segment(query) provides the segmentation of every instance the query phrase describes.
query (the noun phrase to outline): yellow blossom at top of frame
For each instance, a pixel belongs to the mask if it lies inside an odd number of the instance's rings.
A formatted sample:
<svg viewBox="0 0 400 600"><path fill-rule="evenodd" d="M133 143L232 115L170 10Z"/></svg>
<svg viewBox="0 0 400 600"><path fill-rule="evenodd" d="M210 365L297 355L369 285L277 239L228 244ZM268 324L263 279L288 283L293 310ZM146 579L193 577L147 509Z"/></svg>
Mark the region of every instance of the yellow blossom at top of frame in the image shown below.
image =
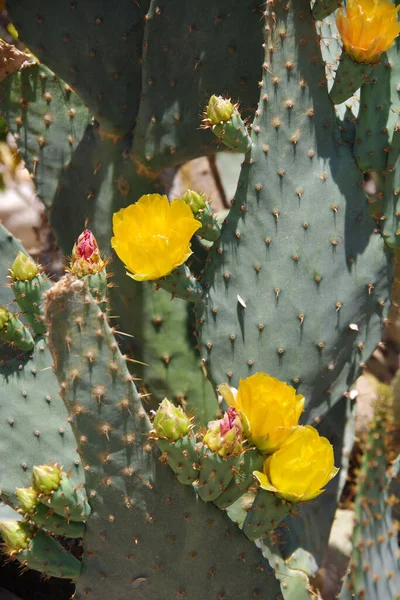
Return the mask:
<svg viewBox="0 0 400 600"><path fill-rule="evenodd" d="M147 280L155 280L165 276L186 261L192 253L190 244L190 240L194 233L201 227L201 223L195 219L189 206L182 199L175 199L170 203L166 195L152 194L142 196L136 203L121 210L113 215L113 228L114 236L111 241L112 246L133 279L140 281Z"/></svg>
<svg viewBox="0 0 400 600"><path fill-rule="evenodd" d="M363 63L372 63L377 62L381 54L389 49L400 32L400 25L397 14L400 8L389 0L348 0L346 8L340 7L337 13L336 21L342 40L345 52L356 62Z"/></svg>

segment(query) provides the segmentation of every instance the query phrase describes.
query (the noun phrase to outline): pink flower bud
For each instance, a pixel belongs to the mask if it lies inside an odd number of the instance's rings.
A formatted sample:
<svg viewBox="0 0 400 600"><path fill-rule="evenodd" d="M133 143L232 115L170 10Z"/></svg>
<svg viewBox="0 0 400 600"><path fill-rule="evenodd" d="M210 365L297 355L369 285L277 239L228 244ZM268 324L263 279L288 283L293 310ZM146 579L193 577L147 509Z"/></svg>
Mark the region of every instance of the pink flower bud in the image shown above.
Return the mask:
<svg viewBox="0 0 400 600"><path fill-rule="evenodd" d="M220 432L221 436L226 435L231 429L235 428L237 432L241 434L243 430L242 424L238 413L234 407L230 407L223 417L220 421Z"/></svg>
<svg viewBox="0 0 400 600"><path fill-rule="evenodd" d="M94 252L98 249L98 245L96 240L93 234L90 230L86 229L84 231L78 238L76 246L76 253L77 257L82 258L89 260Z"/></svg>
<svg viewBox="0 0 400 600"><path fill-rule="evenodd" d="M222 419L209 422L208 427L203 439L203 443L213 452L221 456L228 456L234 454L239 454L242 450L242 445L244 441L243 434L243 426L239 415L235 408L231 407L224 415Z"/></svg>
<svg viewBox="0 0 400 600"><path fill-rule="evenodd" d="M91 231L86 228L83 233L78 238L77 242L74 246L72 252L70 272L77 277L99 273L105 268L105 264L101 257L100 251L95 237Z"/></svg>

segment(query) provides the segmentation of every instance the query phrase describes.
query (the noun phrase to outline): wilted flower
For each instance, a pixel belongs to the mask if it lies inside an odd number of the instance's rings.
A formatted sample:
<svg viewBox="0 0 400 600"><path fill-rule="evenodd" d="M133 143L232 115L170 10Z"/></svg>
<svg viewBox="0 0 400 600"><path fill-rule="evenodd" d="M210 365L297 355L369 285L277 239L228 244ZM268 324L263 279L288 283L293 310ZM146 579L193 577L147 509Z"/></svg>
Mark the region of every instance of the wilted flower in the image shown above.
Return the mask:
<svg viewBox="0 0 400 600"><path fill-rule="evenodd" d="M143 195L135 204L123 209L113 215L113 226L114 236L111 241L112 246L121 260L129 271L128 275L138 281L158 279L167 275L174 269L184 263L192 253L190 245L190 240L194 233L201 227L201 223L195 219L189 206L182 199L176 199L169 203L168 198L157 194Z"/></svg>
<svg viewBox="0 0 400 600"><path fill-rule="evenodd" d="M56 465L42 465L40 466L34 466L32 474L32 481L34 489L42 493L46 494L50 494L52 491L57 490L61 482L62 470Z"/></svg>
<svg viewBox="0 0 400 600"><path fill-rule="evenodd" d="M354 61L361 63L373 63L377 61L382 53L389 49L400 32L400 25L398 21L397 14L400 8L389 0L348 0L345 11L342 6L337 12L336 21L342 40L345 51Z"/></svg>
<svg viewBox="0 0 400 600"><path fill-rule="evenodd" d="M91 231L86 228L78 238L77 242L73 247L71 259L71 266L70 270L73 275L80 277L101 272L105 268L105 264L101 257L100 251L95 237Z"/></svg>
<svg viewBox="0 0 400 600"><path fill-rule="evenodd" d="M203 443L209 447L213 452L221 456L226 456L242 452L243 434L243 426L239 415L235 408L230 407L222 419L209 422L207 431L203 439Z"/></svg>
<svg viewBox="0 0 400 600"><path fill-rule="evenodd" d="M286 440L293 431L297 424L304 407L304 396L296 394L295 389L285 383L262 372L258 372L244 380L240 379L238 391L225 383L219 386L218 390L228 404L236 408L242 417L245 430L249 440L263 453L271 453L276 451Z"/></svg>
<svg viewBox="0 0 400 600"><path fill-rule="evenodd" d="M191 419L185 414L181 408L173 405L166 397L160 404L154 418L153 425L156 435L160 438L165 438L171 440L176 440L188 434L191 428Z"/></svg>
<svg viewBox="0 0 400 600"><path fill-rule="evenodd" d="M31 258L27 256L21 251L19 251L16 258L13 263L10 269L10 272L12 279L26 281L31 280L39 274L39 268Z"/></svg>
<svg viewBox="0 0 400 600"><path fill-rule="evenodd" d="M0 533L4 542L4 546L7 552L14 554L28 547L30 536L30 526L25 523L21 523L17 521L5 521L0 523Z"/></svg>
<svg viewBox="0 0 400 600"><path fill-rule="evenodd" d="M311 426L298 426L284 444L273 454L265 460L262 473L255 470L254 474L263 489L273 492L278 496L292 502L307 501L316 497L324 491L324 487L337 473L339 469L334 466L334 460L333 447L325 437L321 437L316 429Z"/></svg>

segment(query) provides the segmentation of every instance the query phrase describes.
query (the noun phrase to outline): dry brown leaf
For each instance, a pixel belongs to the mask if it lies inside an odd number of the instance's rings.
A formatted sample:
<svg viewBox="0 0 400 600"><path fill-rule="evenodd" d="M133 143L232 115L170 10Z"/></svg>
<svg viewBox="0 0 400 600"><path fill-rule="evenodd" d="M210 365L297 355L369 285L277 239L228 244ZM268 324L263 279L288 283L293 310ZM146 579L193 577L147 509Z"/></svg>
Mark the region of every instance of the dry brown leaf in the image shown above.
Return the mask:
<svg viewBox="0 0 400 600"><path fill-rule="evenodd" d="M10 74L27 66L32 59L30 55L20 51L14 46L7 43L0 39L0 82L4 80Z"/></svg>

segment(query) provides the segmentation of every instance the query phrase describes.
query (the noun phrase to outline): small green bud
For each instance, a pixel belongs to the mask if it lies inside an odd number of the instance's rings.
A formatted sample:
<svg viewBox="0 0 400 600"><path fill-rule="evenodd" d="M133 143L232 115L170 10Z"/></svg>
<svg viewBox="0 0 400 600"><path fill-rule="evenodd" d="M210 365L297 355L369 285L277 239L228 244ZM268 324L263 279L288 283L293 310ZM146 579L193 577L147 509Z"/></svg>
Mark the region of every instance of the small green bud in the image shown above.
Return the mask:
<svg viewBox="0 0 400 600"><path fill-rule="evenodd" d="M32 478L33 488L38 492L43 493L47 495L53 491L58 489L61 481L62 472L60 468L56 465L43 465L39 466L34 466L33 469Z"/></svg>
<svg viewBox="0 0 400 600"><path fill-rule="evenodd" d="M15 554L24 549L28 548L29 542L31 535L31 528L28 524L15 521L5 521L0 523L0 533L3 540L6 551L11 554Z"/></svg>
<svg viewBox="0 0 400 600"><path fill-rule="evenodd" d="M181 408L175 406L165 398L161 403L154 417L153 426L156 433L159 438L165 438L171 440L177 440L189 433L191 426L190 418L183 412Z"/></svg>
<svg viewBox="0 0 400 600"><path fill-rule="evenodd" d="M39 271L38 267L32 259L24 254L23 252L19 251L17 256L12 265L10 269L11 278L15 280L20 280L24 281L31 280L38 275Z"/></svg>
<svg viewBox="0 0 400 600"><path fill-rule="evenodd" d="M29 488L16 488L16 494L18 498L21 507L25 513L30 514L34 513L37 505L38 505L39 501L37 496L37 492L31 487Z"/></svg>
<svg viewBox="0 0 400 600"><path fill-rule="evenodd" d="M210 99L206 108L206 116L208 121L210 125L217 125L223 122L227 122L232 116L234 112L235 108L234 104L228 99L218 96L213 95Z"/></svg>
<svg viewBox="0 0 400 600"><path fill-rule="evenodd" d="M10 314L5 308L1 307L0 308L0 331L4 326L7 322L8 322L10 318Z"/></svg>
<svg viewBox="0 0 400 600"><path fill-rule="evenodd" d="M243 426L240 417L235 408L230 407L222 419L209 422L207 431L203 439L203 444L209 447L211 451L223 457L234 454L238 454L242 452L243 434Z"/></svg>
<svg viewBox="0 0 400 600"><path fill-rule="evenodd" d="M204 195L189 189L184 192L182 196L182 200L188 205L189 205L193 213L193 214L197 214L200 210L204 210L208 205Z"/></svg>

